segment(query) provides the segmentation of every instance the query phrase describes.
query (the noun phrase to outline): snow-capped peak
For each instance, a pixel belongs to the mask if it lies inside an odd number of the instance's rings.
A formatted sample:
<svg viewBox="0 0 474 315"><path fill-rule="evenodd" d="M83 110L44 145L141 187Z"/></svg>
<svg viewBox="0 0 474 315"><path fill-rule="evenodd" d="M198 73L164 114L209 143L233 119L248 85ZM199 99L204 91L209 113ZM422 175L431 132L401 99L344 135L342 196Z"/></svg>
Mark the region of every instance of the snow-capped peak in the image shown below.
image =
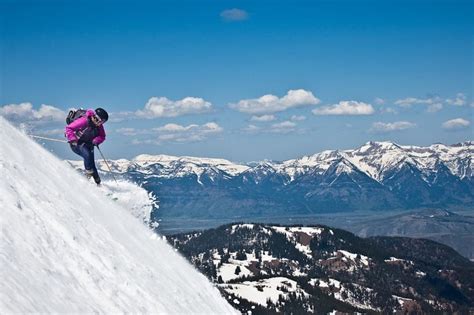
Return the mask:
<svg viewBox="0 0 474 315"><path fill-rule="evenodd" d="M341 158L340 160L335 163L337 163L335 166L335 174L338 175L342 174L343 173L349 174L355 171L355 166L346 159L345 158Z"/></svg>
<svg viewBox="0 0 474 315"><path fill-rule="evenodd" d="M144 167L154 164L160 164L166 167L176 167L177 164L186 165L185 168L190 172L199 175L206 171L202 168L214 168L232 175L238 174L248 169L249 167L244 165L236 164L228 160L215 158L205 158L185 156L180 157L167 155L151 155L143 154L134 158L132 161L138 165Z"/></svg>
<svg viewBox="0 0 474 315"><path fill-rule="evenodd" d="M418 168L424 173L435 172L440 163L444 164L452 174L461 178L474 175L474 171L470 165L474 165L474 142L468 141L454 145L434 144L430 146L405 146L389 141L370 141L356 149L348 150L326 150L319 153L281 162L266 160L244 164L235 163L225 159L193 157L187 156L154 155L142 154L129 161L123 159L110 162L115 172L123 173L131 168L144 174L168 178L195 175L199 183L203 173L213 177L218 176L221 171L226 176L234 177L243 174L255 174L259 177L275 173L287 177L290 182L299 176L310 173L315 174L323 174L336 162L342 159L347 160L351 165L340 165L340 172L350 172L357 169L377 181L383 181L386 173L399 168L407 163ZM100 166L105 170L107 165Z"/></svg>
<svg viewBox="0 0 474 315"><path fill-rule="evenodd" d="M371 154L376 151L396 150L401 148L398 144L388 141L369 141L359 148L354 150L360 154Z"/></svg>

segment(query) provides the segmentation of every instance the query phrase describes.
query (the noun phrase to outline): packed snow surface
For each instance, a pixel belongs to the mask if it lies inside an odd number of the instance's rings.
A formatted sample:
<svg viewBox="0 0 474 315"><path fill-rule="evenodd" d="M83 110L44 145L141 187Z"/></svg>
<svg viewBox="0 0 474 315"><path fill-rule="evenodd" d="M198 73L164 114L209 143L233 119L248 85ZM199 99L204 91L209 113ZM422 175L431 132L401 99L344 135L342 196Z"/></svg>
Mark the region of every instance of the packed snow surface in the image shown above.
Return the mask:
<svg viewBox="0 0 474 315"><path fill-rule="evenodd" d="M0 313L183 313L236 313L213 286L162 239L148 229L126 209L65 164L21 133L0 117L0 174L2 178L0 186L0 207L2 211L0 219Z"/></svg>

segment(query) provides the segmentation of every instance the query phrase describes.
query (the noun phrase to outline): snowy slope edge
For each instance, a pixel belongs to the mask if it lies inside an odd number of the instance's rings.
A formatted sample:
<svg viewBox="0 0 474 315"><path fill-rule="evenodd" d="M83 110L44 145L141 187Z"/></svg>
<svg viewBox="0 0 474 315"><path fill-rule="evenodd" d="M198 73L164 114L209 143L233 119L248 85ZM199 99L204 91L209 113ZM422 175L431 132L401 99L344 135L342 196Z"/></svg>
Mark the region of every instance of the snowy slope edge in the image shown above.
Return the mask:
<svg viewBox="0 0 474 315"><path fill-rule="evenodd" d="M0 117L0 174L2 178L0 189L0 205L2 209L0 243L0 275L2 282L0 293L0 313L46 312L51 313L112 313L119 312L162 313L236 313L214 287L163 240L147 229L132 215L108 198L69 167L21 133Z"/></svg>

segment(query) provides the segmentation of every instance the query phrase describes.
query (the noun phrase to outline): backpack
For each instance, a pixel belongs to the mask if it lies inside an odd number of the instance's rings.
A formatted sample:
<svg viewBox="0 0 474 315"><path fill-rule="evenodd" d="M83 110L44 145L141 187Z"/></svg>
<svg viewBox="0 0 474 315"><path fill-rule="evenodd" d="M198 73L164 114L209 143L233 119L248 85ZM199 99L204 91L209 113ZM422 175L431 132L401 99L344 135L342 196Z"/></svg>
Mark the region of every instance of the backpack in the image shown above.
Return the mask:
<svg viewBox="0 0 474 315"><path fill-rule="evenodd" d="M74 109L70 110L66 118L66 122L68 125L79 118L85 116L86 112L87 111L81 108L79 109Z"/></svg>

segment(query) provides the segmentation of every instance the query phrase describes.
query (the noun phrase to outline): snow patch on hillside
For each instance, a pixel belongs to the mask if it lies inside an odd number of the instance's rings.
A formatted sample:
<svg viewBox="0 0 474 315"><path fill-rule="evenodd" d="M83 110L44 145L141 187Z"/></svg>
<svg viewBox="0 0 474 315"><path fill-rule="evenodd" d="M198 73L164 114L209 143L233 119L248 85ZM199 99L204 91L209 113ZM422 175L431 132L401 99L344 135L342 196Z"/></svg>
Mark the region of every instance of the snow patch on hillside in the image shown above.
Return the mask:
<svg viewBox="0 0 474 315"><path fill-rule="evenodd" d="M338 250L344 257L349 259L355 262L358 257L360 258L360 262L365 266L368 266L369 264L369 258L366 256L365 255L352 253L344 250Z"/></svg>
<svg viewBox="0 0 474 315"><path fill-rule="evenodd" d="M279 233L284 234L289 241L293 241L296 243L295 246L297 249L308 257L312 257L312 252L309 245L310 245L309 241L312 237L316 235L320 235L324 230L323 228L313 227L285 227L273 226L272 229Z"/></svg>
<svg viewBox="0 0 474 315"><path fill-rule="evenodd" d="M224 263L217 271L217 275L222 277L222 281L226 282L230 280L235 279L246 276L250 276L254 274L247 268L243 262L239 263L237 263L239 262L234 260L230 262L232 263ZM240 270L241 271L237 274L235 273L237 266L239 266Z"/></svg>
<svg viewBox="0 0 474 315"><path fill-rule="evenodd" d="M266 307L268 299L275 303L276 303L281 295L285 300L291 292L297 292L298 295L308 296L308 293L299 287L296 281L283 277L273 277L275 278L264 279L256 281L246 281L242 283L229 285L222 285L225 291L236 295L247 300Z"/></svg>
<svg viewBox="0 0 474 315"><path fill-rule="evenodd" d="M341 301L348 303L355 307L369 310L380 311L380 309L373 306L372 305L371 301L376 295L373 289L353 283L349 285L352 286L352 290L348 288L341 282L335 279L329 278L329 282L319 278L311 278L308 283L313 286L317 286L323 290L327 290L334 293L334 298Z"/></svg>
<svg viewBox="0 0 474 315"><path fill-rule="evenodd" d="M246 223L244 224L236 224L231 226L231 234L233 234L235 233L237 229L247 228L248 229L253 229L255 225L254 224L250 224Z"/></svg>

